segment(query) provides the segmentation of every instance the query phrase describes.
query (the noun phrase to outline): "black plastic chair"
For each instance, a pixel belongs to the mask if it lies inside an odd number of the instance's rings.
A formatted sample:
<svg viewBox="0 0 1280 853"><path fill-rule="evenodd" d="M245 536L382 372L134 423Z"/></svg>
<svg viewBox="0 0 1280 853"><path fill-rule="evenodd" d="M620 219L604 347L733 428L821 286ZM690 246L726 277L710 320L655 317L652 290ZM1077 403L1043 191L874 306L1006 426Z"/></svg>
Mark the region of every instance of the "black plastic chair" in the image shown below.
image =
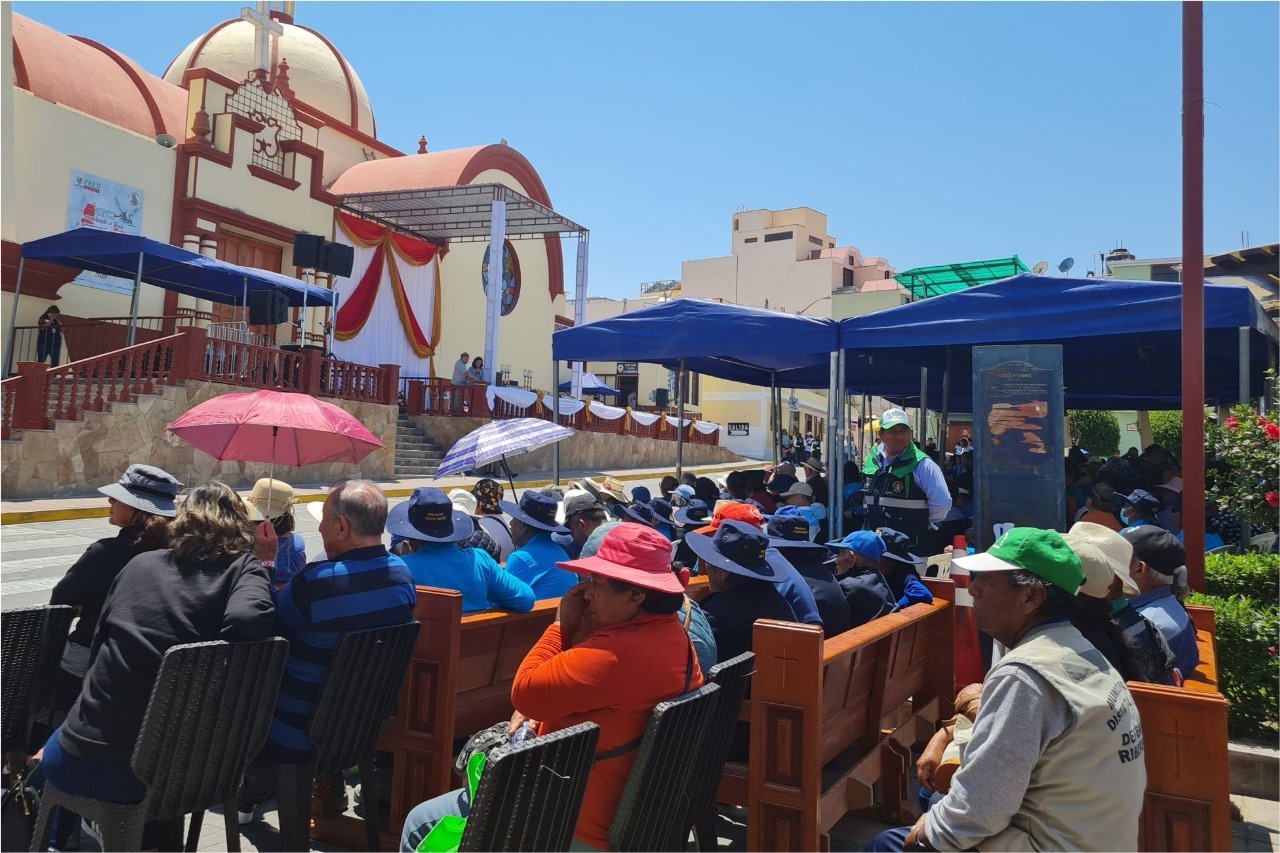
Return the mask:
<svg viewBox="0 0 1280 853"><path fill-rule="evenodd" d="M717 814L715 806L716 797L738 722L741 705L747 694L754 670L755 654L746 652L729 660L712 667L708 674L708 681L719 686L719 692L702 745L701 751L694 765L688 788L689 805L685 825L687 830L692 829L696 835L699 851L715 850L718 845L715 825ZM687 840L687 832L682 840Z"/></svg>
<svg viewBox="0 0 1280 853"><path fill-rule="evenodd" d="M588 721L523 743L504 745L491 751L468 816L458 851L562 851L570 849L599 737L599 726Z"/></svg>
<svg viewBox="0 0 1280 853"><path fill-rule="evenodd" d="M279 637L266 640L233 644L220 641L181 645L169 649L164 656L132 758L133 773L148 787L142 803L120 804L69 795L46 783L31 850L48 850L53 808L59 805L99 824L106 851L140 850L146 822L192 816L185 850L195 851L205 809L220 804L232 818L227 834L227 850L240 851L240 837L236 823L236 794L249 761L265 741L287 655L288 643Z"/></svg>
<svg viewBox="0 0 1280 853"><path fill-rule="evenodd" d="M339 640L306 731L315 748L310 761L296 764L277 763L272 766L276 787L282 851L310 850L310 805L313 779L358 765L364 800L364 812L369 850L374 851L380 848L378 821L379 809L374 763L375 743L385 720L393 713L421 625L416 622L344 634ZM234 809L227 815L228 828L236 818Z"/></svg>
<svg viewBox="0 0 1280 853"><path fill-rule="evenodd" d="M658 704L652 713L610 831L610 839L613 849L619 851L667 851L684 849L687 836L685 816L689 808L689 781L701 753L702 744L715 707L719 685L707 684L697 690Z"/></svg>
<svg viewBox="0 0 1280 853"><path fill-rule="evenodd" d="M0 613L0 722L0 749L7 753L31 752L34 745L30 743L32 722L35 712L50 698L75 611L70 605L44 606L6 610Z"/></svg>

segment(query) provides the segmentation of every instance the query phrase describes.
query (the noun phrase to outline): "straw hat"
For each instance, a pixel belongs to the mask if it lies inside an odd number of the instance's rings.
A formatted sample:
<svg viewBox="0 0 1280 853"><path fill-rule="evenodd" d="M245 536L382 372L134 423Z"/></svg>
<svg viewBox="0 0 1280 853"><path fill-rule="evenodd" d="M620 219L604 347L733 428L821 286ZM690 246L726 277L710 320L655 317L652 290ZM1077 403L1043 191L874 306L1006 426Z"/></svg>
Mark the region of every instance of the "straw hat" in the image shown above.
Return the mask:
<svg viewBox="0 0 1280 853"><path fill-rule="evenodd" d="M606 496L622 503L626 504L631 502L624 485L619 479L612 477L607 477L599 488L602 496Z"/></svg>
<svg viewBox="0 0 1280 853"><path fill-rule="evenodd" d="M290 512L291 505L295 502L294 491L290 485L282 481L266 478L262 478L255 483L250 493L243 498L250 515L254 520L261 520L266 517L276 519Z"/></svg>

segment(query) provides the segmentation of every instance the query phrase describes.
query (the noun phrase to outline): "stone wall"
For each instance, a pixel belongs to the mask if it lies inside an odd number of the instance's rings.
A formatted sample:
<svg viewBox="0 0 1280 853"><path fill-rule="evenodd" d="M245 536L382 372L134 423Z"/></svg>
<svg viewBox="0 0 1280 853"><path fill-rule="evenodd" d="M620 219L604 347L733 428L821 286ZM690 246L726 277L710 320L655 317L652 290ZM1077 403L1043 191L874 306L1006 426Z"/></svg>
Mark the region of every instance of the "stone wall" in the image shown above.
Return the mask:
<svg viewBox="0 0 1280 853"><path fill-rule="evenodd" d="M245 388L209 382L189 382L184 385L162 388L154 395L141 395L133 402L112 404L105 412L86 412L80 421L56 421L53 430L24 430L16 440L3 442L0 488L5 499L63 496L92 493L97 487L116 481L130 464L143 463L159 466L189 486L217 478L236 488L251 487L256 479L268 476L268 464L215 460L176 436L166 435L166 426L193 406L224 393L243 392ZM340 463L315 464L299 468L276 465L275 477L295 485L321 485L356 476L383 479L392 477L398 410L393 406L328 399L354 415L387 446L365 457L359 465Z"/></svg>
<svg viewBox="0 0 1280 853"><path fill-rule="evenodd" d="M649 438L581 431L560 443L561 469L565 471L612 471L625 469L670 466L674 469L677 442ZM460 438L488 421L480 418L418 416L413 420L447 451ZM686 466L741 461L742 457L723 447L685 442L683 456ZM547 447L531 453L512 458L509 462L512 472L551 472L553 448Z"/></svg>

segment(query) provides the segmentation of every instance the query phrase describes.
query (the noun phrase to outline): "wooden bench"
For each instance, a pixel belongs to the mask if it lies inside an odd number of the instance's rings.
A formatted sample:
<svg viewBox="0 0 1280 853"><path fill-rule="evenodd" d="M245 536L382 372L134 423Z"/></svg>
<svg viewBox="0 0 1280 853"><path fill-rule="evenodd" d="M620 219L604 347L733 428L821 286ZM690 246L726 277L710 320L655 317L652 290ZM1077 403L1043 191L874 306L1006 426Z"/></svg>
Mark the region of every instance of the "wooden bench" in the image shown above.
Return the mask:
<svg viewBox="0 0 1280 853"><path fill-rule="evenodd" d="M761 619L756 623L752 640L757 661L746 718L751 722L749 763L727 765L717 800L748 807L748 850L829 850L828 831L848 812L876 807L875 784L883 788L878 814L888 820L903 820L910 814L910 776L915 774L911 747L929 740L939 721L952 714L951 604L939 601L929 605L919 604L824 641L820 626ZM910 711L899 712L909 700Z"/></svg>
<svg viewBox="0 0 1280 853"><path fill-rule="evenodd" d="M1196 627L1200 664L1179 688L1136 682L1127 683L1136 703L1142 724L1147 780L1139 843L1140 850L1181 851L1207 850L1224 851L1232 850L1227 717L1228 704L1218 688L1215 615L1211 607L1187 606L1187 611Z"/></svg>
<svg viewBox="0 0 1280 853"><path fill-rule="evenodd" d="M1143 814L1140 825L1140 850L1158 851L1231 850L1228 758L1227 703L1218 686L1215 616L1211 607L1187 606L1187 611L1196 628L1200 662L1195 672L1185 676L1183 688L1128 681L1142 724L1147 780ZM948 579L927 579L923 581L936 597L954 600L954 584Z"/></svg>

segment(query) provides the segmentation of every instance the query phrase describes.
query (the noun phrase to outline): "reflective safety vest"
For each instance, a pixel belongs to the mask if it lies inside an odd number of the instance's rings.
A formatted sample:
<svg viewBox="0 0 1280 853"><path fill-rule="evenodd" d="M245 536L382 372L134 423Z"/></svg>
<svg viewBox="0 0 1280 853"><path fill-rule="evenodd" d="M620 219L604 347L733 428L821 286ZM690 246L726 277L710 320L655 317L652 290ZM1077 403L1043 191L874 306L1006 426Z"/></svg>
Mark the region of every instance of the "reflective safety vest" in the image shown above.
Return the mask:
<svg viewBox="0 0 1280 853"><path fill-rule="evenodd" d="M889 527L908 536L913 546L919 544L929 527L929 506L926 494L914 481L914 472L927 455L913 443L891 465L882 468L878 459L878 448L873 448L865 460L863 473L866 478L864 485L866 513L863 528L873 530L879 527Z"/></svg>

